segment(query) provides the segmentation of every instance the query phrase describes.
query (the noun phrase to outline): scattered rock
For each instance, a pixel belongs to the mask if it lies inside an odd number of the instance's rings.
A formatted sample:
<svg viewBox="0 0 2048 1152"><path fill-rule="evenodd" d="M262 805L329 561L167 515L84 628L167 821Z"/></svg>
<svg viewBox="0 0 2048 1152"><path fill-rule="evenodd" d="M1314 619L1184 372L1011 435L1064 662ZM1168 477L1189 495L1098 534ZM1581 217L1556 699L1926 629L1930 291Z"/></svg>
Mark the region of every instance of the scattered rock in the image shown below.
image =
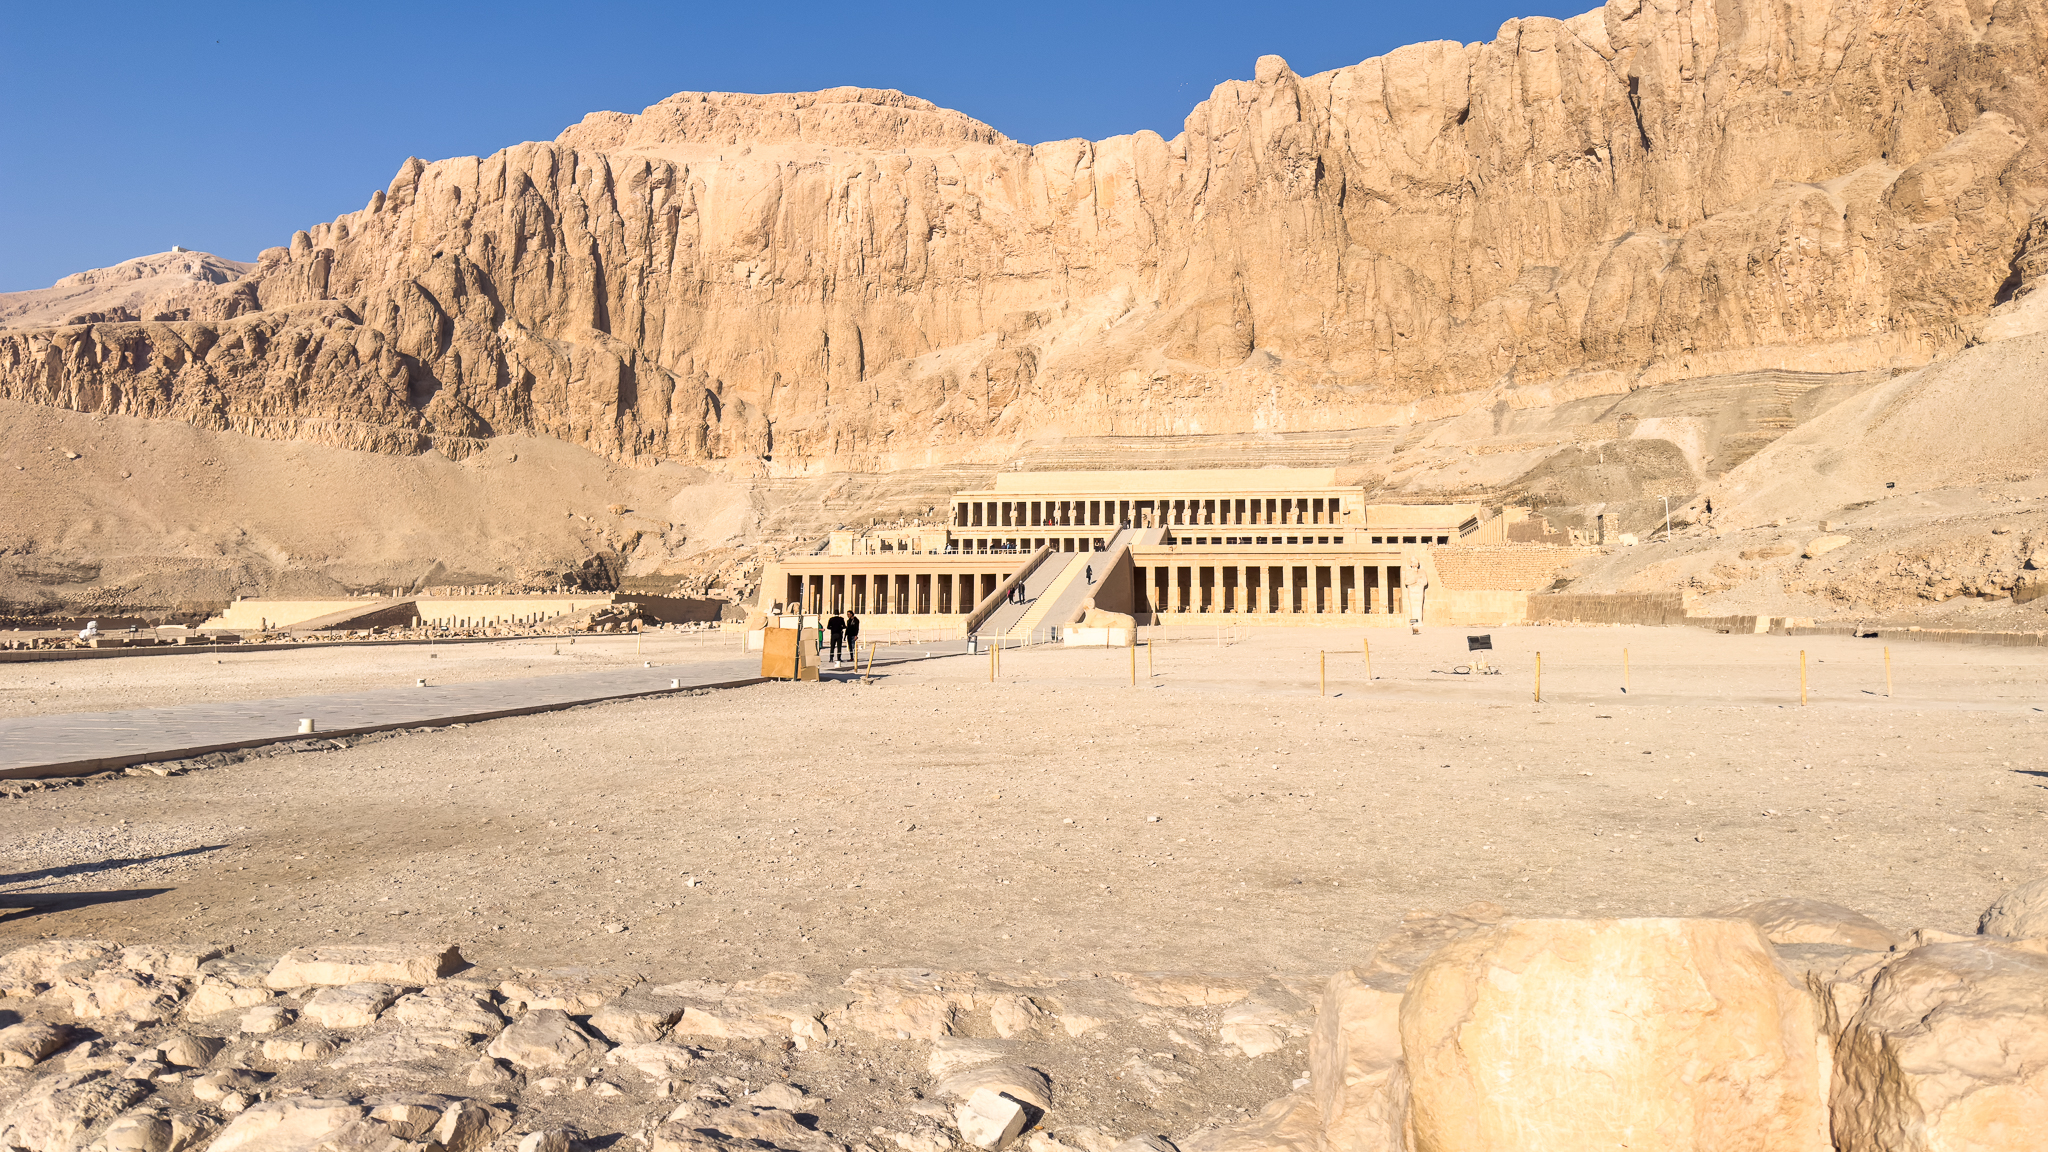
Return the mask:
<svg viewBox="0 0 2048 1152"><path fill-rule="evenodd" d="M819 1103L791 1084L780 1082L770 1084L749 1096L746 1101L752 1106L778 1109L794 1114L806 1112Z"/></svg>
<svg viewBox="0 0 2048 1152"><path fill-rule="evenodd" d="M273 993L263 988L240 985L216 978L207 977L201 979L187 1001L186 1010L189 1016L206 1017L264 1004L273 998Z"/></svg>
<svg viewBox="0 0 2048 1152"><path fill-rule="evenodd" d="M933 1042L927 1065L931 1076L942 1078L960 1069L1007 1059L1012 1053L1014 1045L997 1041L959 1038L945 1038Z"/></svg>
<svg viewBox="0 0 2048 1152"><path fill-rule="evenodd" d="M442 1117L442 1108L415 1101L400 1101L377 1105L370 1110L369 1117L387 1126L393 1136L405 1141L421 1141L431 1133Z"/></svg>
<svg viewBox="0 0 2048 1152"><path fill-rule="evenodd" d="M74 1017L84 1020L124 1017L139 1023L152 1023L170 1016L183 997L184 987L175 980L132 973L117 967L98 970L82 981L60 979L42 995L66 1003Z"/></svg>
<svg viewBox="0 0 2048 1152"><path fill-rule="evenodd" d="M1867 950L1884 951L1902 942L1901 936L1866 916L1838 905L1798 898L1781 898L1753 902L1721 909L1708 915L1747 920L1757 925L1774 944L1836 944Z"/></svg>
<svg viewBox="0 0 2048 1152"><path fill-rule="evenodd" d="M1132 997L1141 1003L1158 1007L1174 1008L1225 1005L1244 999L1250 993L1250 983L1193 974L1147 974L1113 973L1111 977L1128 988Z"/></svg>
<svg viewBox="0 0 2048 1152"><path fill-rule="evenodd" d="M1817 537L1807 542L1803 554L1806 559L1814 559L1852 543L1851 537L1839 534L1830 534Z"/></svg>
<svg viewBox="0 0 2048 1152"><path fill-rule="evenodd" d="M276 964L276 960L236 953L205 961L200 966L200 974L202 978L245 988L265 988L265 980Z"/></svg>
<svg viewBox="0 0 2048 1152"><path fill-rule="evenodd" d="M1236 1048L1249 1058L1257 1058L1280 1050L1285 1044L1285 1038L1279 1029L1264 1024L1224 1024L1218 1028L1219 1037L1225 1044Z"/></svg>
<svg viewBox="0 0 2048 1152"><path fill-rule="evenodd" d="M146 1112L132 1112L115 1119L91 1146L94 1152L183 1152L200 1144L214 1132L219 1125L208 1116L186 1113L157 1114Z"/></svg>
<svg viewBox="0 0 2048 1152"><path fill-rule="evenodd" d="M973 1147L984 1149L999 1149L1011 1141L1022 1129L1027 1117L1022 1106L1016 1101L985 1088L976 1091L954 1110L954 1120L963 1140Z"/></svg>
<svg viewBox="0 0 2048 1152"><path fill-rule="evenodd" d="M208 1152L314 1152L330 1137L361 1117L364 1109L343 1100L297 1097L252 1104L224 1129L209 1147Z"/></svg>
<svg viewBox="0 0 2048 1152"><path fill-rule="evenodd" d="M132 946L121 949L118 959L119 965L132 971L148 975L178 977L193 977L198 975L202 965L222 956L221 950L216 948L196 950L168 948L156 946Z"/></svg>
<svg viewBox="0 0 2048 1152"><path fill-rule="evenodd" d="M411 949L364 946L342 946L294 949L279 959L265 979L265 986L274 989L377 983L416 988L459 970L465 963L454 945L435 948Z"/></svg>
<svg viewBox="0 0 2048 1152"><path fill-rule="evenodd" d="M1980 917L1979 932L1984 935L2017 939L2048 936L2048 877L2018 887L1999 897Z"/></svg>
<svg viewBox="0 0 2048 1152"><path fill-rule="evenodd" d="M469 1087L505 1087L514 1085L519 1078L507 1069L505 1064L486 1055L480 1057L468 1067L465 1079Z"/></svg>
<svg viewBox="0 0 2048 1152"><path fill-rule="evenodd" d="M307 1062L327 1059L340 1051L341 1044L324 1036L265 1040L259 1049L266 1060L278 1062Z"/></svg>
<svg viewBox="0 0 2048 1152"><path fill-rule="evenodd" d="M187 1033L176 1033L158 1042L155 1052L155 1059L174 1067L187 1068L201 1068L209 1064L225 1045L225 1041L219 1038L206 1036L197 1036Z"/></svg>
<svg viewBox="0 0 2048 1152"><path fill-rule="evenodd" d="M320 1027L337 1030L355 1029L370 1026L397 998L400 992L389 985L380 983L353 983L343 986L323 988L312 996L303 1007L301 1014L306 1021Z"/></svg>
<svg viewBox="0 0 2048 1152"><path fill-rule="evenodd" d="M477 1152L486 1147L498 1136L509 1130L512 1120L511 1112L465 1100L455 1102L444 1111L431 1133L432 1142L449 1152Z"/></svg>
<svg viewBox="0 0 2048 1152"><path fill-rule="evenodd" d="M444 1063L451 1052L462 1052L469 1049L470 1039L465 1033L407 1029L376 1034L350 1044L327 1065L332 1068L349 1069L358 1080L405 1080L409 1074L398 1070L404 1066L437 1066Z"/></svg>
<svg viewBox="0 0 2048 1152"><path fill-rule="evenodd" d="M521 1138L517 1146L517 1152L570 1152L573 1137L568 1131L560 1128L552 1128L529 1133Z"/></svg>
<svg viewBox="0 0 2048 1152"><path fill-rule="evenodd" d="M525 1014L497 1035L487 1049L489 1055L525 1069L552 1069L589 1065L605 1054L608 1046L588 1034L560 1009L536 1009Z"/></svg>
<svg viewBox="0 0 2048 1152"><path fill-rule="evenodd" d="M977 1065L954 1071L935 1085L936 1093L968 1100L979 1092L988 1091L1003 1094L1045 1110L1051 1108L1051 1089L1047 1078L1037 1070L1017 1063L1004 1062Z"/></svg>
<svg viewBox="0 0 2048 1152"><path fill-rule="evenodd" d="M709 1152L730 1149L735 1143L746 1149L749 1142L795 1152L847 1152L842 1145L802 1126L791 1113L777 1109L708 1106L700 1109L693 1106L686 1118L667 1121L650 1133L650 1152Z"/></svg>
<svg viewBox="0 0 2048 1152"><path fill-rule="evenodd" d="M683 1005L629 997L608 1002L589 1017L589 1028L613 1043L646 1043L660 1040L683 1014Z"/></svg>
<svg viewBox="0 0 2048 1152"><path fill-rule="evenodd" d="M650 1077L661 1078L692 1063L696 1058L690 1049L670 1043L635 1043L618 1046L606 1055L607 1064L632 1066Z"/></svg>
<svg viewBox="0 0 2048 1152"><path fill-rule="evenodd" d="M291 1025L296 1015L291 1009L278 1005L264 1005L250 1009L242 1017L237 1028L241 1033L259 1035L277 1032Z"/></svg>
<svg viewBox="0 0 2048 1152"><path fill-rule="evenodd" d="M958 1012L972 1008L972 978L964 974L950 974L914 969L860 969L850 975L844 985L858 997L845 1011L845 1021L851 1026L880 1037L934 1040L951 1035Z"/></svg>
<svg viewBox="0 0 2048 1152"><path fill-rule="evenodd" d="M214 1103L231 1094L255 1095L260 1090L265 1078L261 1074L245 1069L227 1068L198 1077L190 1081L190 1089L195 1099L205 1103Z"/></svg>
<svg viewBox="0 0 2048 1152"><path fill-rule="evenodd" d="M1005 1039L1037 1031L1051 1020L1051 1016L1030 996L1021 994L1004 994L994 997L990 1005L991 1022L998 1035Z"/></svg>
<svg viewBox="0 0 2048 1152"><path fill-rule="evenodd" d="M40 1152L70 1152L88 1142L91 1132L147 1096L151 1090L146 1083L116 1075L109 1071L96 1069L82 1072L65 1072L38 1080L0 1111L0 1148Z"/></svg>
<svg viewBox="0 0 2048 1152"><path fill-rule="evenodd" d="M422 992L399 998L387 1014L410 1027L434 1030L459 1032L478 1037L493 1037L505 1027L505 1020L496 1010L486 994L445 985L437 985Z"/></svg>
<svg viewBox="0 0 2048 1152"><path fill-rule="evenodd" d="M576 1015L589 1014L643 982L639 975L584 969L561 969L522 973L519 977L501 982L498 990L503 999L506 1014L515 1016L533 1009L556 1009Z"/></svg>
<svg viewBox="0 0 2048 1152"><path fill-rule="evenodd" d="M72 1030L66 1025L40 1022L23 1022L0 1028L0 1068L25 1068L33 1066L61 1049L69 1039Z"/></svg>

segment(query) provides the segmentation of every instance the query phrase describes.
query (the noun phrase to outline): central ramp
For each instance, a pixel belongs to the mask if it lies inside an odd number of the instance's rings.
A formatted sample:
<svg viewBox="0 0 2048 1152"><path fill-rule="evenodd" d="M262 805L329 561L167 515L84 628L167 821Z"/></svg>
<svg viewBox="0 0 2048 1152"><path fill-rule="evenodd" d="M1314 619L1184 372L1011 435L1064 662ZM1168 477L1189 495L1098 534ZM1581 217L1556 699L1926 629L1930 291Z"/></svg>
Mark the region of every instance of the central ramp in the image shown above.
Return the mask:
<svg viewBox="0 0 2048 1152"><path fill-rule="evenodd" d="M1025 604L1005 604L981 630L981 635L1010 642L1029 642L1035 632L1068 625L1121 557L1134 545L1157 543L1164 536L1165 528L1121 528L1102 551L1066 553L1064 565L1049 561L1040 565L1026 582Z"/></svg>

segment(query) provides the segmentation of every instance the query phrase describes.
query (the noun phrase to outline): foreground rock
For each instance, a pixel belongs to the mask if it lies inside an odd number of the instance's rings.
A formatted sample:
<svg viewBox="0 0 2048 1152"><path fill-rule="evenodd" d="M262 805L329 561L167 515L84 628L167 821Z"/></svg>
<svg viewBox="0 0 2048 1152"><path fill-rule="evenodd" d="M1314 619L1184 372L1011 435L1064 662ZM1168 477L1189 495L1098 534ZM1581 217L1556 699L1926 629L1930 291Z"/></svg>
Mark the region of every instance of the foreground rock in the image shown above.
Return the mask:
<svg viewBox="0 0 2048 1152"><path fill-rule="evenodd" d="M1442 948L1415 975L1400 1010L1400 1039L1410 1083L1411 1122L1417 1147L1440 1152L1574 1152L1599 1148L1745 1148L1816 1152L1829 1150L1827 1092L1815 1009L1805 990L1786 978L1767 939L1746 921L1657 919L1612 921L1520 921L1485 928Z"/></svg>
<svg viewBox="0 0 2048 1152"><path fill-rule="evenodd" d="M1750 904L1698 919L1516 920L1494 904L1410 916L1359 963L1320 985L1200 973L981 973L911 969L859 970L838 981L780 972L734 983L580 969L477 971L444 950L303 950L281 958L185 954L92 941L42 941L0 957L0 1150L63 1152L565 1152L627 1140L659 1152L937 1152L962 1147L1055 1152L1591 1152L1619 1147L1687 1152L1989 1152L2035 1148L2048 1125L2048 947L2041 938L1896 931L1842 907L1788 899ZM202 1011L194 986L261 991L266 1001L233 1014ZM2003 897L1983 923L2020 931L2037 887ZM151 1013L107 1016L100 989L149 988ZM443 971L409 985L417 962Z"/></svg>

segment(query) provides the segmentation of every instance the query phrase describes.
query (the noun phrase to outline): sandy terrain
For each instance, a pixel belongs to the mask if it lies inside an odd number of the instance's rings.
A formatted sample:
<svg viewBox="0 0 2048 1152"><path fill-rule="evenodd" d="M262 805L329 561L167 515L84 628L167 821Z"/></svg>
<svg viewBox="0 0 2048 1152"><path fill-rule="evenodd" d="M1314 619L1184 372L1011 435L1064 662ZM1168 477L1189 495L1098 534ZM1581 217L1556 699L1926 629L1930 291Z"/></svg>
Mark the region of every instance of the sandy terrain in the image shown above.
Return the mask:
<svg viewBox="0 0 2048 1152"><path fill-rule="evenodd" d="M1690 630L1496 630L1498 677L1433 674L1463 659L1462 633L1375 636L1375 682L1368 688L1344 630L1279 630L1175 638L1159 646L1151 686L1131 688L1125 651L1013 651L994 685L981 658L936 659L860 684L775 685L513 719L164 778L127 778L6 800L0 871L12 886L164 890L145 898L0 922L0 943L55 934L158 940L449 938L482 963L631 964L653 973L740 974L759 968L829 973L870 965L1205 970L1321 975L1379 936L1406 910L1493 899L1523 914L1677 913L1786 893L1842 902L1898 927L1974 928L1954 919L2030 875L2048 829L2040 729L2048 653L1893 645L1896 698L1885 700L1881 650L1870 640L1725 636ZM78 708L118 704L99 666L43 668ZM1333 643L1330 697L1316 696L1316 647ZM1799 649L1808 650L1813 705L1797 706ZM320 659L361 655L290 653L307 685ZM1545 702L1531 702L1531 664L1543 649ZM404 649L392 672L409 676L424 658ZM1632 693L1619 692L1622 646L1628 645Z"/></svg>

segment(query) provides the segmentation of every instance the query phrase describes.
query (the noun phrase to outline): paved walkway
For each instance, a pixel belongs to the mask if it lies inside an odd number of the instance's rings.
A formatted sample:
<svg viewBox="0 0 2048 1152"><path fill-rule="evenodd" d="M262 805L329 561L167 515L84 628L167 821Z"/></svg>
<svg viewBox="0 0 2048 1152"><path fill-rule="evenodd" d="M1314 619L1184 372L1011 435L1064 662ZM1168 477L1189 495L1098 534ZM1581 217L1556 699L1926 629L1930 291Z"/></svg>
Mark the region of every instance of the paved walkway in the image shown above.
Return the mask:
<svg viewBox="0 0 2048 1152"><path fill-rule="evenodd" d="M467 722L567 708L587 703L690 690L739 686L762 682L759 656L726 660L440 685L109 712L87 712L0 719L0 779L86 775L142 763L183 759L215 752L304 739ZM946 644L882 647L874 663L879 667L965 650L963 642ZM298 732L300 719L313 718L318 729L312 738ZM825 678L839 679L855 673L827 668Z"/></svg>

